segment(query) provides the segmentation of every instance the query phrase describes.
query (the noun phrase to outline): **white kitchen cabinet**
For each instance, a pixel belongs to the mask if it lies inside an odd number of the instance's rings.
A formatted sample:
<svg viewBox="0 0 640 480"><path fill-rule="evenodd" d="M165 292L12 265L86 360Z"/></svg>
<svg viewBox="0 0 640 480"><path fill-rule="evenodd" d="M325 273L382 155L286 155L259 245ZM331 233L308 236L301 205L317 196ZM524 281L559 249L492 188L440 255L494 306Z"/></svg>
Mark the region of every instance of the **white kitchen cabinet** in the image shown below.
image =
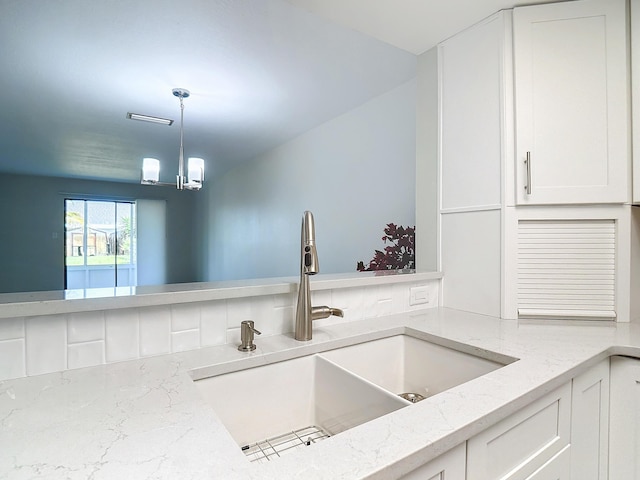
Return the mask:
<svg viewBox="0 0 640 480"><path fill-rule="evenodd" d="M570 443L571 401L571 383L567 384L548 394L467 441L467 480L482 480L493 479L510 480L545 479L550 478L568 480L569 465L564 456L560 460L552 461L555 457L566 449ZM562 471L562 476L552 476L551 472Z"/></svg>
<svg viewBox="0 0 640 480"><path fill-rule="evenodd" d="M513 149L506 132L511 131L512 118L504 112L512 112L511 11L501 11L446 40L438 46L440 141L439 156L440 184L440 244L446 246L440 250L440 268L445 274L443 292L443 306L488 315L501 316L501 212L504 188L503 165L512 161Z"/></svg>
<svg viewBox="0 0 640 480"><path fill-rule="evenodd" d="M469 440L467 446L467 480L499 479L504 480L606 480L608 476L609 358L576 377L570 382L529 405ZM626 476L611 476L612 479L632 479ZM640 379L640 361L637 373Z"/></svg>
<svg viewBox="0 0 640 480"><path fill-rule="evenodd" d="M610 401L610 428L609 451L609 479L614 480L640 480L640 360L632 358L615 356L611 358Z"/></svg>
<svg viewBox="0 0 640 480"><path fill-rule="evenodd" d="M513 13L516 139L516 201L520 205L599 203L623 203L629 201L630 170L629 146L627 49L625 0L580 0L515 8Z"/></svg>
<svg viewBox="0 0 640 480"><path fill-rule="evenodd" d="M640 204L640 0L630 0L631 59L632 119L633 163L633 204Z"/></svg>
<svg viewBox="0 0 640 480"><path fill-rule="evenodd" d="M402 480L465 480L466 444L465 442L424 465L414 470L400 479Z"/></svg>
<svg viewBox="0 0 640 480"><path fill-rule="evenodd" d="M629 104L625 0L578 0L502 11L442 42L438 47L440 139L439 268L442 272L442 306L510 319L533 318L614 320L621 323L640 318L640 296L630 295L640 284L640 234L640 216L626 202L630 200ZM527 182L527 167L531 167L532 181ZM530 152L531 161L525 166L526 152ZM524 186L531 186L531 194L526 193ZM640 0L633 0L639 10Z"/></svg>
<svg viewBox="0 0 640 480"><path fill-rule="evenodd" d="M571 480L604 480L608 479L609 385L609 357L594 367L573 379L572 384L571 456ZM614 476L613 479L627 477Z"/></svg>

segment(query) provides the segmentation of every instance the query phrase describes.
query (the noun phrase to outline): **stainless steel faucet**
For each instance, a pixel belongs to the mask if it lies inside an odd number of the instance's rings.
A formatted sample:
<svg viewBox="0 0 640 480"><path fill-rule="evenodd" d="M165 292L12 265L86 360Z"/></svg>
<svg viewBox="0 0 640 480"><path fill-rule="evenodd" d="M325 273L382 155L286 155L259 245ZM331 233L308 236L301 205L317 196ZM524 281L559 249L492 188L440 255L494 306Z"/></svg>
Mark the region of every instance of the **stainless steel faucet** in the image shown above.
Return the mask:
<svg viewBox="0 0 640 480"><path fill-rule="evenodd" d="M311 301L309 281L309 276L319 272L318 260L315 242L315 230L313 214L309 211L305 211L302 220L301 243L301 263L300 278L296 312L295 339L301 341L307 341L312 339L312 321L318 319L326 318L332 315L343 317L344 315L341 309L324 306L314 307L311 306Z"/></svg>

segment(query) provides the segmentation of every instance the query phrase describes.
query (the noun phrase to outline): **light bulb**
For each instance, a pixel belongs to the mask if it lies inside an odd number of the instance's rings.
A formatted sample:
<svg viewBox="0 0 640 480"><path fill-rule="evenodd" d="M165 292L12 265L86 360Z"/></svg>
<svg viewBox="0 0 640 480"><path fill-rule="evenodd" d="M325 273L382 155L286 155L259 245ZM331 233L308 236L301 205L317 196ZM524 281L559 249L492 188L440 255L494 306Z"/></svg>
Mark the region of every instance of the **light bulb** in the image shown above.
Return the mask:
<svg viewBox="0 0 640 480"><path fill-rule="evenodd" d="M142 183L157 183L159 180L160 163L159 160L152 158L143 158L142 175Z"/></svg>
<svg viewBox="0 0 640 480"><path fill-rule="evenodd" d="M190 157L188 160L188 183L195 183L202 184L204 181L204 159L200 158Z"/></svg>

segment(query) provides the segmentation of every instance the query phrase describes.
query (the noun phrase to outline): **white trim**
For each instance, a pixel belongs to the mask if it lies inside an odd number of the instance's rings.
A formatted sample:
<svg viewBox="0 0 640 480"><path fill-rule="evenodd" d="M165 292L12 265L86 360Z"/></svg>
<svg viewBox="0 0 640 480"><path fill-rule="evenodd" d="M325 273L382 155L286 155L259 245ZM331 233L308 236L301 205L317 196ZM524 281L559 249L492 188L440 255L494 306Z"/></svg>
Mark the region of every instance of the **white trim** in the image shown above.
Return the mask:
<svg viewBox="0 0 640 480"><path fill-rule="evenodd" d="M541 317L556 318L566 318L575 317L577 318L616 319L616 313L611 311L601 310L586 310L582 311L572 310L554 310L524 309L521 308L517 310L520 317L530 317L537 318Z"/></svg>
<svg viewBox="0 0 640 480"><path fill-rule="evenodd" d="M440 214L444 215L449 214L462 213L473 212L488 211L501 210L503 205L497 204L494 205L484 205L464 207L449 208L440 210Z"/></svg>

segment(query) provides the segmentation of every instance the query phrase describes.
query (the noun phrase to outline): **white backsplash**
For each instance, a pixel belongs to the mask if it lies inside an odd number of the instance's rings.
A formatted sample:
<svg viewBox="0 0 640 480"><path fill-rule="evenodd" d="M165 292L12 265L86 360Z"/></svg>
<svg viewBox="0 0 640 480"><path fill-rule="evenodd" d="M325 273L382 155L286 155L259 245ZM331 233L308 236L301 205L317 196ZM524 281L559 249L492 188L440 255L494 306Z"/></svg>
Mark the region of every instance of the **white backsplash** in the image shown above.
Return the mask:
<svg viewBox="0 0 640 480"><path fill-rule="evenodd" d="M147 307L106 310L54 315L0 319L0 380L35 375L122 361L228 343L240 343L240 323L244 320L253 320L263 335L277 335L293 331L296 295L292 293ZM360 320L438 306L439 279L412 283L399 283L316 291L312 292L312 305L325 305L344 309L345 318L332 317L314 322L316 327L333 323ZM429 289L429 303L413 306L409 304L410 287L427 285Z"/></svg>

